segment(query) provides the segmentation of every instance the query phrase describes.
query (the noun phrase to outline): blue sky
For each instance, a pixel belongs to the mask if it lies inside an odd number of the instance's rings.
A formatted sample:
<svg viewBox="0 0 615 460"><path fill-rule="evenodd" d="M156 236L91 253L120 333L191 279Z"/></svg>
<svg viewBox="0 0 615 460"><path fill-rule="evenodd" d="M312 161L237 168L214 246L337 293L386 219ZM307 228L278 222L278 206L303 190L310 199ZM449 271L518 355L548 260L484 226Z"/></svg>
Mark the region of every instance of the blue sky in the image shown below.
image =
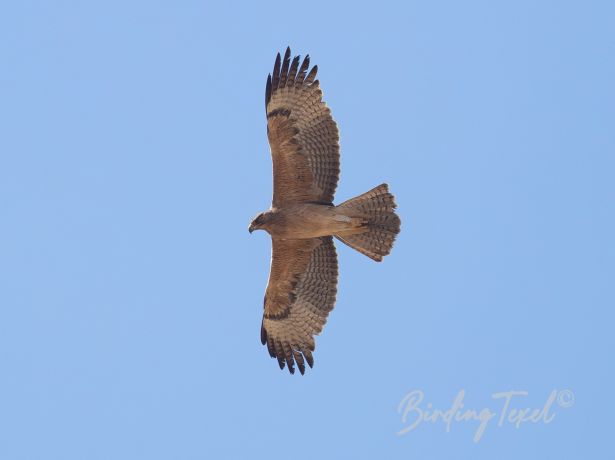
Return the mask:
<svg viewBox="0 0 615 460"><path fill-rule="evenodd" d="M606 1L540 1L472 2L269 3L19 1L0 5L0 459L29 459L382 458L605 458L612 447L615 249L614 244L615 5ZM259 341L263 291L268 277L270 242L265 232L247 233L250 218L270 205L271 169L264 119L264 86L277 52L287 45L319 65L321 85L341 132L342 172L336 199L339 203L386 180L397 198L404 227L392 254L380 265L338 243L340 273L338 303L317 343L314 368L303 377L280 371ZM527 391L510 403L517 408L541 408L555 389L551 423L489 423L479 443L472 442L478 422L423 423L402 437L396 433L411 424L397 410L403 397L415 390L424 394L423 408L447 410L462 389L466 409L502 411L494 392Z"/></svg>

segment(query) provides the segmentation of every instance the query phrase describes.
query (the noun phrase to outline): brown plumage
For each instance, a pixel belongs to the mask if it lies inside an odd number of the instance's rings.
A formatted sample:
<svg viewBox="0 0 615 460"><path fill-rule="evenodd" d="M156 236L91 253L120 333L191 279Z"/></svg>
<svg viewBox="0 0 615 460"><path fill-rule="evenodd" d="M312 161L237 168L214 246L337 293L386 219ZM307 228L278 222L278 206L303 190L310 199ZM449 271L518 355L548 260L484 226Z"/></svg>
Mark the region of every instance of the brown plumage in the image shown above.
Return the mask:
<svg viewBox="0 0 615 460"><path fill-rule="evenodd" d="M323 101L315 66L309 70L309 55L301 63L298 55L291 60L291 52L287 47L283 60L278 52L272 75L268 76L265 96L268 134L273 164L273 196L271 209L260 214L252 221L249 230L263 229L270 233L272 240L272 253L270 275L264 301L264 312L261 330L261 342L266 345L271 356L277 358L280 368L286 367L294 374L296 364L303 375L306 364L313 366L314 336L320 333L335 302L338 272L337 257L332 236L378 262L389 253L400 228L400 219L394 212L396 206L393 195L389 193L387 184L383 184L338 206L332 204L339 176L339 133L330 111Z"/></svg>

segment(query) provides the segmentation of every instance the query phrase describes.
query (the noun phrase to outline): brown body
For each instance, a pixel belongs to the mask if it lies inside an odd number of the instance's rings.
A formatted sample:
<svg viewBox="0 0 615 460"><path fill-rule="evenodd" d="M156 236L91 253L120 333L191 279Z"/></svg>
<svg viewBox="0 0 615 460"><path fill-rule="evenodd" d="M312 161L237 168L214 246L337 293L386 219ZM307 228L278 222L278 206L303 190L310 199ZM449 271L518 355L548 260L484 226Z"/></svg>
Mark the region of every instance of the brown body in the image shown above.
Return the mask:
<svg viewBox="0 0 615 460"><path fill-rule="evenodd" d="M277 55L273 73L268 77L265 97L268 135L273 165L273 197L271 209L260 214L250 224L249 231L264 229L272 236L272 253L270 275L265 295L261 340L266 345L271 356L277 358L280 368L287 366L292 374L296 364L303 375L306 364L313 366L314 336L320 333L335 302L338 272L337 255L333 241L334 237L376 261L380 261L390 252L401 223L395 212L395 200L385 183L335 207L333 200L339 176L339 136L337 126L322 98L322 92L316 79L317 66L309 70L309 56L299 65L299 56L290 61L290 49L287 49L283 60Z"/></svg>
<svg viewBox="0 0 615 460"><path fill-rule="evenodd" d="M266 230L273 238L292 239L302 239L336 235L349 235L363 233L369 230L367 226L368 220L357 216L353 216L347 210L335 206L309 203L303 204L293 204L279 208L273 208L262 214L262 223L255 228Z"/></svg>

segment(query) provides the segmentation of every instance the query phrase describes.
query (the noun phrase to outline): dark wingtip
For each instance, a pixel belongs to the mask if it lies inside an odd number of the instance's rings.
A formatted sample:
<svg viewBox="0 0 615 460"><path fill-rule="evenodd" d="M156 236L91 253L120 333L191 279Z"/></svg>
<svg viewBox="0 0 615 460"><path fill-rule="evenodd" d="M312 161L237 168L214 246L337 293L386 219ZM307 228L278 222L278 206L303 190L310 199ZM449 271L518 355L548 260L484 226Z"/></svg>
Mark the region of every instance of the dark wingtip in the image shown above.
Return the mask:
<svg viewBox="0 0 615 460"><path fill-rule="evenodd" d="M314 66L309 70L310 60L310 56L306 55L302 62L299 55L295 56L291 61L292 52L290 46L287 46L283 55L279 52L277 53L273 71L270 78L271 84L268 79L266 94L266 104L268 105L274 93L279 89L287 86L312 85L316 77L318 66Z"/></svg>
<svg viewBox="0 0 615 460"><path fill-rule="evenodd" d="M279 52L278 52L275 60L272 78L272 91L275 91L277 89L279 82L280 75L281 57Z"/></svg>
<svg viewBox="0 0 615 460"><path fill-rule="evenodd" d="M316 77L318 70L318 66L314 65L303 82L307 85L309 85L313 83Z"/></svg>
<svg viewBox="0 0 615 460"><path fill-rule="evenodd" d="M304 351L304 355L308 364L310 368L313 368L314 361L311 352L307 352L306 354Z"/></svg>
<svg viewBox="0 0 615 460"><path fill-rule="evenodd" d="M288 84L292 87L295 83L295 81L299 67L300 58L299 54L293 58L289 71L288 80Z"/></svg>
<svg viewBox="0 0 615 460"><path fill-rule="evenodd" d="M261 325L261 341L262 345L265 345L267 342L267 333L265 328L264 327L264 320Z"/></svg>
<svg viewBox="0 0 615 460"><path fill-rule="evenodd" d="M270 102L272 90L272 83L271 74L269 74L267 79L266 88L265 100L266 106L266 108L269 102Z"/></svg>
<svg viewBox="0 0 615 460"><path fill-rule="evenodd" d="M267 340L267 349L269 354L271 358L275 358L277 357L273 344L271 340Z"/></svg>
<svg viewBox="0 0 615 460"><path fill-rule="evenodd" d="M296 351L294 354L295 360L301 374L302 375L304 375L305 371L305 365L303 355L300 351Z"/></svg>
<svg viewBox="0 0 615 460"><path fill-rule="evenodd" d="M280 74L280 80L279 85L280 89L285 87L287 82L288 74L290 63L290 47L287 47L287 48L282 61L282 66Z"/></svg>
<svg viewBox="0 0 615 460"><path fill-rule="evenodd" d="M310 62L310 58L308 53L308 55L306 55L299 69L296 79L296 84L301 86L304 82Z"/></svg>

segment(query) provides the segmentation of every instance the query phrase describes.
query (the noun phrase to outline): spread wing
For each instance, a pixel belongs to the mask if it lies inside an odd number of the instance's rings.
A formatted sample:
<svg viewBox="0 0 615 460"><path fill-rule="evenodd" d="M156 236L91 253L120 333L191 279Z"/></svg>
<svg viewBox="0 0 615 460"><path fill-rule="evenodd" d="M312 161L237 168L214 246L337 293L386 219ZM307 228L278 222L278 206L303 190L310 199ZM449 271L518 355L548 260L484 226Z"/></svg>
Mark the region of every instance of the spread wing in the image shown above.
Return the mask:
<svg viewBox="0 0 615 460"><path fill-rule="evenodd" d="M270 275L264 302L264 315L261 330L261 342L266 345L271 356L277 358L281 370L287 365L290 372L294 373L295 361L302 375L305 371L305 360L311 368L313 364L312 352L315 347L314 336L320 333L335 302L338 272L337 257L332 237L320 238L290 240L272 238L272 258Z"/></svg>
<svg viewBox="0 0 615 460"><path fill-rule="evenodd" d="M317 65L308 72L310 60L308 55L299 66L300 57L297 56L290 62L290 48L287 49L282 61L278 52L274 67L273 74L268 76L266 90L266 109L268 128L268 136L272 154L274 183L273 206L277 207L287 203L308 202L318 202L326 204L332 204L339 176L339 134L338 129L329 109L322 100L322 92L316 79Z"/></svg>

